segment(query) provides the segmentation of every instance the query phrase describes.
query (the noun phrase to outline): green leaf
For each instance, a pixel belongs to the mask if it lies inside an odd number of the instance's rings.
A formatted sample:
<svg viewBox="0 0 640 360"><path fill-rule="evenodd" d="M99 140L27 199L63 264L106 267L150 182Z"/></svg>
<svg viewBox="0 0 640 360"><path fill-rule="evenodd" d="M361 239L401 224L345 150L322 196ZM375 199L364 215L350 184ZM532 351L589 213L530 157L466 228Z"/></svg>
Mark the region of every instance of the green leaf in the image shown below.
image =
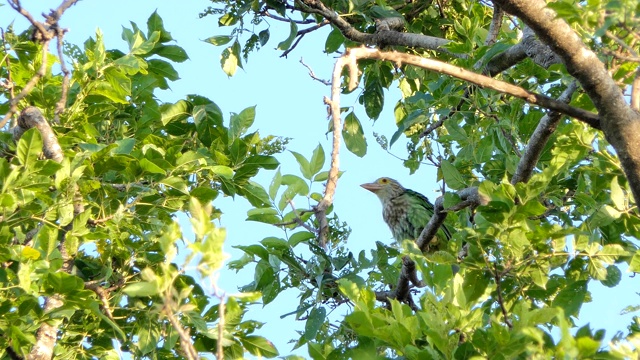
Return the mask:
<svg viewBox="0 0 640 360"><path fill-rule="evenodd" d="M159 293L159 288L156 283L146 282L139 282L137 283L133 283L128 285L122 290L126 295L134 297L144 297L151 296L155 295Z"/></svg>
<svg viewBox="0 0 640 360"><path fill-rule="evenodd" d="M270 184L269 191L269 195L271 199L275 200L277 193L278 190L281 184L282 178L281 174L280 169L278 169L272 180Z"/></svg>
<svg viewBox="0 0 640 360"><path fill-rule="evenodd" d="M224 72L229 76L233 76L238 68L242 68L242 64L240 58L240 46L237 40L236 40L233 45L227 48L222 52L221 59L221 65Z"/></svg>
<svg viewBox="0 0 640 360"><path fill-rule="evenodd" d="M466 187L467 185L459 171L447 160L443 159L441 162L441 169L446 185L452 189L456 190L460 190Z"/></svg>
<svg viewBox="0 0 640 360"><path fill-rule="evenodd" d="M153 49L152 53L159 56L166 58L175 62L179 62L180 63L185 61L189 59L189 58L185 50L179 46L175 45L160 45L162 46L157 46Z"/></svg>
<svg viewBox="0 0 640 360"><path fill-rule="evenodd" d="M297 161L300 167L300 170L302 174L305 178L310 180L314 174L311 170L311 166L309 162L304 156L299 153L293 151L289 151L293 154Z"/></svg>
<svg viewBox="0 0 640 360"><path fill-rule="evenodd" d="M42 152L43 142L40 132L36 128L32 128L25 131L18 142L16 155L21 164L28 168L32 168Z"/></svg>
<svg viewBox="0 0 640 360"><path fill-rule="evenodd" d="M636 250L636 251L631 260L629 264L629 271L635 273L640 272L640 250Z"/></svg>
<svg viewBox="0 0 640 360"><path fill-rule="evenodd" d="M148 53L153 49L160 38L160 31L154 31L147 40L142 41L138 41L138 37L142 38L141 37L139 32L134 35L134 46L131 48L129 53L133 55L144 55Z"/></svg>
<svg viewBox="0 0 640 360"><path fill-rule="evenodd" d="M295 233L289 237L289 246L294 247L300 243L304 241L306 241L315 238L315 234L312 233L307 231L303 231Z"/></svg>
<svg viewBox="0 0 640 360"><path fill-rule="evenodd" d="M323 149L321 145L319 144L313 152L311 160L309 164L309 168L312 175L314 175L320 172L320 171L324 165L325 159L325 154Z"/></svg>
<svg viewBox="0 0 640 360"><path fill-rule="evenodd" d="M324 323L326 316L326 310L323 306L316 308L312 309L309 315L305 324L305 330L303 336L301 337L308 341L314 340L319 330Z"/></svg>
<svg viewBox="0 0 640 360"><path fill-rule="evenodd" d="M612 288L616 286L620 283L621 279L621 272L618 267L614 265L611 265L606 268L606 278L602 280L601 281L602 284L607 287Z"/></svg>
<svg viewBox="0 0 640 360"><path fill-rule="evenodd" d="M255 182L251 181L243 185L238 186L238 194L246 198L253 206L260 207L265 207L270 204L270 200L269 196L262 186Z"/></svg>
<svg viewBox="0 0 640 360"><path fill-rule="evenodd" d="M251 127L255 119L256 111L256 106L252 106L247 108L243 110L238 114L232 113L231 116L229 130L229 138L230 142L239 137L245 134L247 130Z"/></svg>
<svg viewBox="0 0 640 360"><path fill-rule="evenodd" d="M161 120L163 125L167 125L169 122L176 121L181 121L187 119L191 114L193 107L191 103L184 100L180 100L174 104L166 104L161 107Z"/></svg>
<svg viewBox="0 0 640 360"><path fill-rule="evenodd" d="M325 52L329 54L336 52L345 41L345 37L339 29L334 27L327 37L325 44Z"/></svg>
<svg viewBox="0 0 640 360"><path fill-rule="evenodd" d="M154 32L159 32L160 36L159 41L162 43L167 42L173 40L169 32L166 31L164 27L163 21L159 14L155 10L147 21L148 32L148 36Z"/></svg>
<svg viewBox="0 0 640 360"><path fill-rule="evenodd" d="M270 37L270 33L268 29L267 29L260 31L258 35L259 41L261 46L264 46L268 41Z"/></svg>
<svg viewBox="0 0 640 360"><path fill-rule="evenodd" d="M136 143L136 140L132 138L125 138L127 139L122 139L115 142L117 146L111 150L111 154L116 155L130 155L133 150Z"/></svg>
<svg viewBox="0 0 640 360"><path fill-rule="evenodd" d="M222 35L218 35L220 36L213 36L206 39L204 41L214 45L217 46L225 45L230 42L233 38L232 36Z"/></svg>
<svg viewBox="0 0 640 360"><path fill-rule="evenodd" d="M552 306L564 309L566 315L571 316L577 316L587 294L587 282L582 280L581 281L577 281L567 286L560 291L552 301Z"/></svg>
<svg viewBox="0 0 640 360"><path fill-rule="evenodd" d="M179 79L179 76L177 72L170 63L163 60L157 59L152 59L147 61L149 66L148 68L149 72L164 79L169 79L167 80L175 81Z"/></svg>
<svg viewBox="0 0 640 360"><path fill-rule="evenodd" d="M268 340L260 336L251 335L249 336L239 338L243 345L246 350L253 355L258 357L263 356L267 358L272 358L278 356L279 354L277 350L273 344Z"/></svg>
<svg viewBox="0 0 640 360"><path fill-rule="evenodd" d="M420 124L424 123L428 121L427 115L426 115L424 110L420 109L419 110L413 111L397 124L398 128L396 132L392 136L389 143L389 146L392 146L399 138L403 133L416 124Z"/></svg>
<svg viewBox="0 0 640 360"><path fill-rule="evenodd" d="M287 39L286 39L278 44L277 49L278 50L288 50L291 46L298 33L298 28L295 22L291 20L290 25L290 33Z"/></svg>
<svg viewBox="0 0 640 360"><path fill-rule="evenodd" d="M597 210L587 221L589 225L590 229L594 229L606 226L612 223L622 215L619 211L612 207L608 205L604 205Z"/></svg>
<svg viewBox="0 0 640 360"><path fill-rule="evenodd" d="M139 164L142 170L148 173L155 174L166 174L165 170L160 167L149 160L145 158L144 158L139 161Z"/></svg>
<svg viewBox="0 0 640 360"><path fill-rule="evenodd" d="M342 133L347 149L357 156L362 157L366 154L367 150L367 144L361 124L359 120L353 112L351 112L346 116Z"/></svg>
<svg viewBox="0 0 640 360"><path fill-rule="evenodd" d="M266 155L254 155L247 158L243 163L243 165L254 165L266 169L272 170L277 168L280 164L278 160L274 156Z"/></svg>
<svg viewBox="0 0 640 360"><path fill-rule="evenodd" d="M619 185L617 176L611 180L611 199L616 209L621 210L621 211L625 210L625 198L624 193L620 185Z"/></svg>

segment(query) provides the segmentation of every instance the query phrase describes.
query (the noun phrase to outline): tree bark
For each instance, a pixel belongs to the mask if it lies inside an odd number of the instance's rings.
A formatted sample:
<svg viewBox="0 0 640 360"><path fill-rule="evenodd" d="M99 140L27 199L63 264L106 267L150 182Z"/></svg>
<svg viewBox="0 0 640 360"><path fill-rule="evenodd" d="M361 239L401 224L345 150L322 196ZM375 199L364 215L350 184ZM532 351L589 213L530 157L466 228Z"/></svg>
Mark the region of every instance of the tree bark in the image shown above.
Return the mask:
<svg viewBox="0 0 640 360"><path fill-rule="evenodd" d="M494 0L504 10L518 17L533 30L540 39L552 49L561 58L569 73L577 79L593 102L600 115L600 125L606 138L616 151L620 160L635 199L640 199L640 114L636 111L625 101L622 91L607 71L604 64L599 60L595 53L588 48L572 28L552 10L546 7L546 2L541 0Z"/></svg>

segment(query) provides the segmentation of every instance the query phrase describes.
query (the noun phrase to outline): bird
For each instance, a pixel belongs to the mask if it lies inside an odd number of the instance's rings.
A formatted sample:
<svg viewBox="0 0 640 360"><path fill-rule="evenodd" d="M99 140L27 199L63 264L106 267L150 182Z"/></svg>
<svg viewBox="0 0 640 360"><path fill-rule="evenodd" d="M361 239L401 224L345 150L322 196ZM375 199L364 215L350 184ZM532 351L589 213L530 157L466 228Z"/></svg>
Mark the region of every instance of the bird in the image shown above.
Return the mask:
<svg viewBox="0 0 640 360"><path fill-rule="evenodd" d="M382 204L383 208L383 218L389 227L396 242L400 243L407 239L415 241L429 221L434 213L434 207L427 197L413 190L405 188L397 181L388 177L382 177L372 182L359 185L362 187L374 193L378 197ZM444 243L451 239L451 233L447 226L443 224L436 235L437 240L436 244Z"/></svg>

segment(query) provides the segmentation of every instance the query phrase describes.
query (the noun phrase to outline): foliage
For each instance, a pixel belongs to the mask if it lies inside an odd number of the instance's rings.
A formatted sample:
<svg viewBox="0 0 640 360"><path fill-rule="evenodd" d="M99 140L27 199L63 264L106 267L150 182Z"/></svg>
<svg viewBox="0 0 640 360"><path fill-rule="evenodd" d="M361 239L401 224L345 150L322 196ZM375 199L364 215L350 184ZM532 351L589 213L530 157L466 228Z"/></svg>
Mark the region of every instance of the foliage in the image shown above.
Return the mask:
<svg viewBox="0 0 640 360"><path fill-rule="evenodd" d="M443 200L449 207L461 201L455 191L475 186L489 201L472 212L465 210L450 214L456 220L454 240L456 249L450 253L422 254L410 243L397 249L378 243L368 253L352 254L344 250L341 235L332 239L330 252L317 247L310 229L318 226L312 210L321 197L311 189L322 166L317 148L310 160L294 152L304 178L278 172L271 183L268 207L250 211L249 219L285 227L283 238L266 238L258 244L242 248L246 255L230 265L237 270L256 262L255 281L245 289L264 293L266 302L273 301L284 289L297 288L301 295L296 317L307 321L296 346L307 343L311 358L429 358L614 358L635 357L640 338L636 324L615 335L610 346L603 342L603 332L584 327L573 329L583 304L590 301L589 283L599 282L608 287L618 286L624 269L640 271L640 252L637 245L640 223L628 183L617 158L603 133L571 118L562 119L548 141L531 177L523 182L510 182L544 111L507 96L414 66L361 60L360 102L370 118L377 119L385 102L385 90L397 85L402 96L394 108L398 132L376 138L384 150L406 137L408 154L404 164L412 172L424 164L435 166L448 188ZM303 39L302 24L322 22L322 7L345 18L350 34L334 19L326 17L331 23L324 51L332 53L360 45L350 38L356 30L369 35L375 33L377 19L402 16L405 31L449 40L442 50L384 44L396 50L439 60L476 71L518 43L524 25L516 19L502 22L495 42L486 43L494 9L481 2L458 0L444 2L364 1L236 1L214 0L204 15L221 14L219 25L233 28L228 38L234 44L223 52L223 69L229 76L229 54L246 61L257 40L281 41L277 46L287 54ZM633 80L636 68L638 7L635 2L563 1L549 4L600 57L622 89ZM501 79L552 98L558 98L573 80L561 63L544 69L529 58L500 73ZM394 286L399 276L401 255L410 255L426 285L416 309L392 299L385 308L375 298L387 285ZM269 23L285 21L291 29L287 39L269 39ZM595 106L583 91L571 97L571 105L593 111ZM308 199L308 207L285 212L286 203L296 196ZM345 317L334 321L325 314L345 303L352 304ZM343 133L347 148L361 157L365 153L350 133ZM350 112L344 119L347 132L356 117ZM460 262L460 272L453 274L449 264ZM425 130L439 121L443 122L425 135ZM456 261L459 250L467 255ZM559 329L560 336L553 336L552 329Z"/></svg>
<svg viewBox="0 0 640 360"><path fill-rule="evenodd" d="M574 119L562 118L548 140L530 179L511 182L545 112L516 99L411 65L368 60L360 61L359 101L368 117L378 119L391 86L398 86L401 97L394 109L398 131L376 137L384 150L404 140L407 150L406 167L413 173L422 165L434 166L447 188L442 200L448 209L461 204L460 190L474 187L487 202L473 209L451 210L447 222L456 232L446 251L423 254L411 241L393 246L371 241L371 250L353 254L345 245L351 230L328 206L328 241L323 248L317 239L322 220L317 209L323 204L322 185L329 179L328 155L320 144L310 155L291 151L300 172L284 174L275 155L283 151L288 139L250 132L256 116L255 106L231 114L227 122L216 103L196 94L168 104L154 94L180 78L172 63L186 61L187 53L174 43L157 12L151 14L144 32L135 23L121 32L129 50L106 50L100 31L81 46L65 44L65 54L73 64L68 100L61 115L54 110L62 92L64 76L53 70L60 59L50 53L42 60L42 45L32 42L27 33L5 32L7 61L0 68L0 77L12 80L17 91L25 88L43 61L46 71L18 107L37 106L48 119L60 119L52 125L64 156L61 163L41 156L48 140L36 128L25 131L16 142L4 131L0 167L0 357L25 356L33 349L43 324L57 327L56 358L119 358L122 351L136 358L186 358L190 346L203 355L223 349L225 358L279 355L273 344L256 333L262 325L244 315L261 297L263 304L275 303L285 290L298 291L299 305L289 316L306 323L294 347L306 346L312 359L371 358L443 359L490 358L636 358L640 341L638 319L614 336L608 347L602 331L574 325L584 303L590 301L589 283L619 286L623 270L640 271L637 241L640 225L628 181L604 134ZM381 20L401 17L405 34L418 34L446 40L444 45L431 48L383 43L377 45L479 71L518 43L524 27L516 18L501 22L495 41L487 41L494 8L476 0L420 1L216 0L201 16L218 16L218 25L232 28L229 34L210 37L206 42L225 47L220 58L223 71L231 77L249 58L250 53L275 41L285 55L293 51L308 29L331 27L322 50L330 54L361 45L352 34L377 35ZM605 62L621 88L631 83L635 71L638 6L632 1L562 1L549 4ZM222 265L225 231L212 223L223 214L215 205L219 194L244 197L252 206L246 219L283 229L282 236L269 236L239 248L245 255L228 263L232 270L253 272L253 279L236 298L217 294L212 277ZM573 80L561 63L544 68L529 57L500 72L501 79L557 99ZM363 126L353 110L343 109L344 127L339 129L348 150L361 157L367 152ZM414 262L423 284L412 289L418 301L400 301L385 294L403 277L405 258ZM593 111L593 101L582 91L572 96L570 105ZM289 36L271 40L269 22L285 21ZM175 217L187 213L196 238L186 237ZM252 180L261 169L277 170L267 187ZM45 312L43 300L63 298L63 305ZM0 107L10 112L9 91ZM638 304L630 304L626 312L638 311ZM71 258L72 270L64 270Z"/></svg>
<svg viewBox="0 0 640 360"><path fill-rule="evenodd" d="M174 44L158 13L151 14L144 32L135 24L121 32L129 50L105 50L100 30L81 47L67 44L67 55L72 57L73 69L67 107L54 129L65 156L61 163L41 158L43 138L35 128L27 131L15 145L7 132L3 133L3 155L0 159L1 209L0 220L0 313L0 357L7 357L7 348L23 358L34 345L37 329L46 322L60 325L55 353L58 358L120 358L121 350L139 358L182 358L185 350L180 344L178 330L168 319L177 316L200 353L215 353L219 340L224 346L226 356L237 358L245 352L274 358L278 351L265 339L253 334L262 324L242 318L248 305L259 299L259 293L226 299L223 339L219 339L217 325L220 315L212 283L205 282L222 266L225 231L212 223L222 212L213 206L218 195L241 196L258 208L269 202L266 190L251 180L261 169L275 169L279 164L273 154L281 151L287 140L249 131L256 114L253 106L224 120L222 111L213 101L195 94L171 104L158 100L154 91L166 88L179 77L172 63L187 60L186 51ZM40 46L30 41L27 34L5 33L12 68L1 68L3 79L11 75L18 92L31 77L41 55ZM19 104L38 106L49 120L53 118L53 106L60 96L62 77L50 71L56 58L49 54L47 72L36 89ZM65 305L48 313L39 306L43 296L62 295ZM196 238L186 237L175 216L182 212L189 215ZM64 251L73 257L73 271L69 274L61 271ZM78 201L84 205L84 211L73 214ZM190 249L186 256L177 254L178 247ZM184 273L186 266L194 266L196 271ZM2 106L6 113L8 106L6 99Z"/></svg>

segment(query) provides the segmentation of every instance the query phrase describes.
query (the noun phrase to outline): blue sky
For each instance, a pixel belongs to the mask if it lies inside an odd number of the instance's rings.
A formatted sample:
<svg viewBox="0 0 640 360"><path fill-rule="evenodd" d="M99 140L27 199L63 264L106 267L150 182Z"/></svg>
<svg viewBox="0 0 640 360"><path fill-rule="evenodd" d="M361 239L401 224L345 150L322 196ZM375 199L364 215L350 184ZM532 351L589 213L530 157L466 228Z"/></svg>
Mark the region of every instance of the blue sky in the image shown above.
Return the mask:
<svg viewBox="0 0 640 360"><path fill-rule="evenodd" d="M287 148L308 156L320 142L326 151L328 168L330 138L325 135L327 127L326 108L321 99L329 94L329 88L311 79L299 61L301 56L320 78L329 79L335 58L322 52L328 28L308 34L287 58L279 58L281 52L273 49L288 35L288 25L271 20L271 40L265 48L253 54L233 78L228 78L220 68L219 57L222 50L202 41L212 35L227 35L231 28L218 28L215 16L199 19L198 14L208 5L209 1L82 1L64 13L61 24L70 30L65 39L79 45L101 27L107 48L126 49L126 44L120 37L122 26L130 27L129 20L144 28L149 15L156 9L164 21L165 27L187 52L191 60L175 66L182 79L170 84L171 89L157 94L163 101L176 101L191 93L209 97L219 105L228 121L230 112L239 112L246 107L257 105L257 115L253 128L263 135L274 134L293 138ZM412 177L399 160L388 154L377 145L372 135L373 131L390 136L395 131L393 107L399 96L397 89L386 93L385 109L375 124L367 118L357 100L357 94L342 98L342 106L354 106L363 125L368 144L368 153L363 159L350 154L343 145L341 151L341 169L346 171L339 182L335 200L335 208L341 219L348 222L353 231L346 246L355 253L372 248L375 241L392 242L390 232L382 220L378 198L358 186L382 176L394 177L407 187L421 192L433 200L438 196L435 170L425 165ZM578 324L591 323L592 329L606 328L608 339L618 330L624 330L633 315L620 316L620 311L626 306L640 303L627 274L623 272L623 284L610 290L593 281L590 287L595 301L584 305ZM227 228L226 251L233 260L242 254L231 246L255 243L268 236L285 236L282 232L266 225L244 221L249 205L244 199L221 198L215 203L224 213L220 225ZM292 347L287 341L297 337L295 331L304 329L304 322L294 322L291 316L282 320L278 316L295 310L298 302L295 291L289 291L263 309L257 306L246 317L266 322L260 334L273 341L282 355L288 355ZM222 269L218 285L228 293L235 293L238 287L251 281L253 275L249 270L239 274ZM7 5L0 8L0 26L5 27L14 20L17 32L25 28L26 21ZM23 0L21 4L35 16L59 3ZM279 155L283 173L299 174L294 158L287 152ZM268 185L274 172L262 172L256 180L264 186ZM405 153L402 138L392 147L392 152L402 157Z"/></svg>

